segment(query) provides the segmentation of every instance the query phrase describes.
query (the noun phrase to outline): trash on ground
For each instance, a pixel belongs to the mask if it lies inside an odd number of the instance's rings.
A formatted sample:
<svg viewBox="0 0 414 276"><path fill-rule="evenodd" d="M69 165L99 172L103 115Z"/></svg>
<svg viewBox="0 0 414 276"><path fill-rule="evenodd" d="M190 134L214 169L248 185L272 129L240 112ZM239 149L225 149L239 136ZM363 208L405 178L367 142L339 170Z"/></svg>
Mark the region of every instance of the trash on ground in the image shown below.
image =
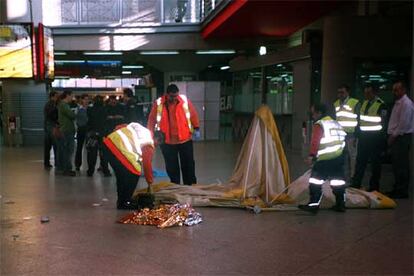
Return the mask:
<svg viewBox="0 0 414 276"><path fill-rule="evenodd" d="M40 220L42 224L43 223L48 223L50 221L48 216L42 216Z"/></svg>
<svg viewBox="0 0 414 276"><path fill-rule="evenodd" d="M106 198L102 198L102 201L105 202L110 201Z"/></svg>
<svg viewBox="0 0 414 276"><path fill-rule="evenodd" d="M98 207L102 205L103 204L97 203L93 203L92 206L94 207Z"/></svg>

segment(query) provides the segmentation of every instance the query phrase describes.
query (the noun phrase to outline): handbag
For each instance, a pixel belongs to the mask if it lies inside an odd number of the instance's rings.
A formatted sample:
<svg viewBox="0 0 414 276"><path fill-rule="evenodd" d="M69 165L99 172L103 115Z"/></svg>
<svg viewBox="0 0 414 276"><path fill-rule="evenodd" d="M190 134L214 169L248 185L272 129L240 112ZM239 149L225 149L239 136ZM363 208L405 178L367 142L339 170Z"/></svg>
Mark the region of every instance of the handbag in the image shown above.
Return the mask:
<svg viewBox="0 0 414 276"><path fill-rule="evenodd" d="M59 126L54 126L56 127L53 127L52 133L53 137L55 137L57 139L63 138L63 133L60 128Z"/></svg>

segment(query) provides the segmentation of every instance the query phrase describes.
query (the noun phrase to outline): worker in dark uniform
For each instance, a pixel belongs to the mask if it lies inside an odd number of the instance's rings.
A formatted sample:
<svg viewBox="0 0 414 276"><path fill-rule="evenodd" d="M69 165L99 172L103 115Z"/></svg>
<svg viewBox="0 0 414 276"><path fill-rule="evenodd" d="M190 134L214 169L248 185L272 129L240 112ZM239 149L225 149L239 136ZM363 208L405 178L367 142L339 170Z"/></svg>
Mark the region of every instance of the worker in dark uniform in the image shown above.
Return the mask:
<svg viewBox="0 0 414 276"><path fill-rule="evenodd" d="M309 166L313 166L309 182L310 199L308 204L297 206L302 210L314 213L318 212L322 196L322 186L326 180L330 180L330 185L336 198L336 203L332 210L340 212L345 212L345 191L344 160L344 153L346 133L340 124L327 115L327 107L323 104L316 104L311 107L312 116L315 122L312 131L311 147L309 156L306 161Z"/></svg>
<svg viewBox="0 0 414 276"><path fill-rule="evenodd" d="M137 101L133 96L133 91L129 88L125 88L123 91L123 102L125 109L125 121L126 123L137 122L141 124L144 124L144 122L143 105L139 105Z"/></svg>
<svg viewBox="0 0 414 276"><path fill-rule="evenodd" d="M361 184L368 162L371 162L371 175L368 191L379 191L381 171L381 156L385 148L386 138L386 132L385 128L386 124L387 110L385 104L377 95L377 89L372 85L367 85L364 90L364 94L365 100L362 104L359 116L359 128L357 132L358 142L357 158L356 162L355 173L352 179L351 187L361 189Z"/></svg>

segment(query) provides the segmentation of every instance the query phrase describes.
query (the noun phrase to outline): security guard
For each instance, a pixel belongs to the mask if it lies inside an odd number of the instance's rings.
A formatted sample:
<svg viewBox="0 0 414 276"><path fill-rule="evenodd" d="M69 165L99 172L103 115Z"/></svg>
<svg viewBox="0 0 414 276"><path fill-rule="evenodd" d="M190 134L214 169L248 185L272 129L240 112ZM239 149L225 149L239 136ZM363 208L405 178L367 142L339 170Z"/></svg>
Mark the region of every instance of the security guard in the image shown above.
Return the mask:
<svg viewBox="0 0 414 276"><path fill-rule="evenodd" d="M354 173L355 164L357 153L357 141L354 134L358 123L358 115L360 107L359 101L357 99L350 97L350 89L348 85L342 85L338 87L338 99L334 103L335 110L336 114L336 119L338 123L342 126L346 133L346 147L344 153L346 177L348 181Z"/></svg>
<svg viewBox="0 0 414 276"><path fill-rule="evenodd" d="M148 120L148 128L159 142L165 162L167 173L172 183L180 184L180 166L183 179L184 185L191 185L197 183L195 172L195 165L192 139L196 140L200 139L199 121L197 112L191 101L184 95L180 95L178 87L174 84L170 84L167 88L166 94L155 101L151 110Z"/></svg>
<svg viewBox="0 0 414 276"><path fill-rule="evenodd" d="M326 180L330 180L330 185L336 198L336 203L333 209L339 212L345 212L345 184L343 167L344 163L343 153L345 146L345 138L346 134L340 124L327 115L327 107L323 104L314 104L311 109L313 119L316 121L312 130L312 137L310 153L307 162L309 166L313 165L309 183L310 199L308 204L297 206L303 210L315 213L319 210L319 206L322 198L322 185Z"/></svg>
<svg viewBox="0 0 414 276"><path fill-rule="evenodd" d="M106 147L106 154L111 165L115 173L118 197L117 206L118 209L139 209L138 203L131 200L143 168L146 180L149 186L153 183L153 177L151 161L153 156L154 144L150 131L144 127L137 123L129 123L131 124L117 126L115 131L104 138L104 143Z"/></svg>
<svg viewBox="0 0 414 276"><path fill-rule="evenodd" d="M385 131L387 111L384 103L377 95L377 90L371 83L365 87L364 92L365 101L363 103L360 110L359 119L359 129L357 133L358 139L358 149L355 172L352 181L351 187L356 188L360 188L366 167L369 161L371 162L372 174L369 183L369 191L379 190L381 171L381 155L384 150L386 139Z"/></svg>

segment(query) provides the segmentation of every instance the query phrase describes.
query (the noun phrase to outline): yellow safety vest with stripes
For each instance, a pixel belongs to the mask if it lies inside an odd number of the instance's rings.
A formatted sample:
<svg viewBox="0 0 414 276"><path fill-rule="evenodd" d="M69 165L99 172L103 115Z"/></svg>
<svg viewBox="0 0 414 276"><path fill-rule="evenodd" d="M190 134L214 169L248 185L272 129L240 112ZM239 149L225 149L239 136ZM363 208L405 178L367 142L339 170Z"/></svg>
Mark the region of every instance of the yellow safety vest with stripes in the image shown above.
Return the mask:
<svg viewBox="0 0 414 276"><path fill-rule="evenodd" d="M358 116L355 109L359 101L357 99L353 98L348 98L348 100L342 105L341 106L339 98L334 104L336 113L336 119L339 124L344 128L345 132L350 133L354 133L355 131L355 127L357 126L358 122L357 118Z"/></svg>
<svg viewBox="0 0 414 276"><path fill-rule="evenodd" d="M381 99L377 97L368 109L367 113L366 111L369 101L365 100L362 105L360 111L360 130L363 132L369 132L378 131L382 130L382 119L378 112L382 104L384 103Z"/></svg>
<svg viewBox="0 0 414 276"><path fill-rule="evenodd" d="M345 146L345 141L346 133L340 124L329 116L325 116L315 123L318 124L323 128L323 137L321 138L317 154L317 160L319 161L326 160L330 160L340 156L342 153Z"/></svg>
<svg viewBox="0 0 414 276"><path fill-rule="evenodd" d="M191 116L189 108L188 101L187 97L184 95L178 95L178 96L183 102L183 107L184 111L187 121L188 126L191 132L193 132L193 127L191 121ZM155 130L159 131L160 129L160 124L162 117L163 106L162 101L162 97L161 97L156 100L157 107L157 111L156 120Z"/></svg>
<svg viewBox="0 0 414 276"><path fill-rule="evenodd" d="M116 147L134 168L140 173L141 169L142 153L141 146L149 145L153 145L153 141L151 133L148 129L144 127L137 123L131 123L126 126L119 129L113 132L107 136Z"/></svg>

